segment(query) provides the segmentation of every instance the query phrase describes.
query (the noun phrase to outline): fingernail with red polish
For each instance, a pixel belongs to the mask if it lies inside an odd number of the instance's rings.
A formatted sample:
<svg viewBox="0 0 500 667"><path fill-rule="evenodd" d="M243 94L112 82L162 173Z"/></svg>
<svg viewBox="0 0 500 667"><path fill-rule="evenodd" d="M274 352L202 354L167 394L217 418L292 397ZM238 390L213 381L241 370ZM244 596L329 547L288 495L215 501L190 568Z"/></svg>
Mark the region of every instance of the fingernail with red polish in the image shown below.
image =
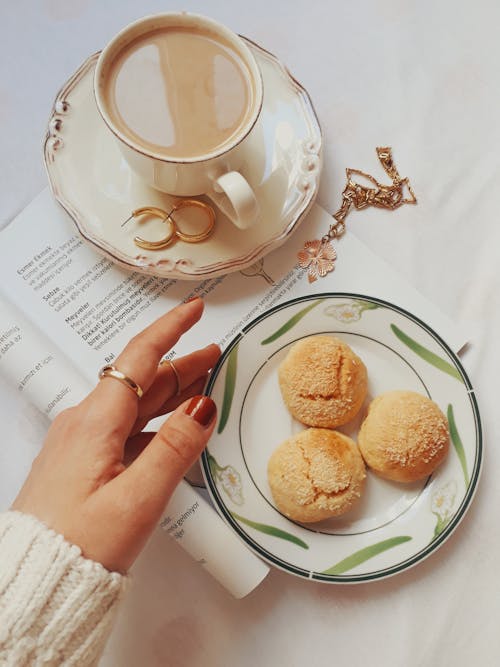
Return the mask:
<svg viewBox="0 0 500 667"><path fill-rule="evenodd" d="M186 414L190 415L193 419L203 426L208 427L213 420L216 414L216 406L214 402L209 396L199 395L192 398L186 410Z"/></svg>
<svg viewBox="0 0 500 667"><path fill-rule="evenodd" d="M201 298L198 296L193 296L191 297L185 301L184 300L184 304L186 304Z"/></svg>

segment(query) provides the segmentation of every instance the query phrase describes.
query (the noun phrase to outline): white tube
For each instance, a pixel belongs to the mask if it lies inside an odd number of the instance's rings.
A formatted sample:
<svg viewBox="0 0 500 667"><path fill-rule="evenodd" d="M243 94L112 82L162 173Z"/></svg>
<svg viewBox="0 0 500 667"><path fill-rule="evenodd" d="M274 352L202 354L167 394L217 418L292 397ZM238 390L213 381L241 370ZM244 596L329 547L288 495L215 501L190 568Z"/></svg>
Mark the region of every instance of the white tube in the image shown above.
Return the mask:
<svg viewBox="0 0 500 667"><path fill-rule="evenodd" d="M0 373L15 386L42 412L52 419L62 410L79 402L91 391L92 387L53 344L44 336L13 306L0 296ZM243 597L256 587L269 572L269 567L249 550L204 498L183 480L179 485L170 500L160 526L236 598Z"/></svg>
<svg viewBox="0 0 500 667"><path fill-rule="evenodd" d="M245 546L241 539L226 525L208 502L187 483L184 481L179 484L170 500L160 526L197 560L212 576L237 598L243 598L260 583L269 572L269 568Z"/></svg>

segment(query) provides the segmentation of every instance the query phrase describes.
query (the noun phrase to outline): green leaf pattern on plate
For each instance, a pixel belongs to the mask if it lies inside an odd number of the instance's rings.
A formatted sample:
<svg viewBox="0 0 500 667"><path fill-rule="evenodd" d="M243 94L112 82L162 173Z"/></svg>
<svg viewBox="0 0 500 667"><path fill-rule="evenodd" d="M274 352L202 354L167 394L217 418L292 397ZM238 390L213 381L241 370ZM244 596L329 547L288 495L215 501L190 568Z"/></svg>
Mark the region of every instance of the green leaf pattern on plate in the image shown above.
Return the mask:
<svg viewBox="0 0 500 667"><path fill-rule="evenodd" d="M449 404L447 411L447 417L449 425L450 435L453 444L461 464L464 476L465 484L466 489L469 485L469 476L467 468L467 463L464 448L457 428L452 404Z"/></svg>
<svg viewBox="0 0 500 667"><path fill-rule="evenodd" d="M223 490L233 503L240 506L244 504L244 500L241 475L232 465L220 466L212 455L208 453L208 462L212 476L218 483Z"/></svg>
<svg viewBox="0 0 500 667"><path fill-rule="evenodd" d="M356 567L371 558L387 550L395 547L411 540L412 536L397 536L373 544L357 551L345 558L326 570L322 571L322 574L339 575Z"/></svg>
<svg viewBox="0 0 500 667"><path fill-rule="evenodd" d="M259 544L259 537L252 531L257 531L272 538L266 540L266 549L275 538L295 546L286 547L284 542L279 547L295 554L294 558L301 559L300 567L310 568L309 558L315 555L316 537L312 536L306 542L300 538L308 536L290 523L291 532L270 524L247 518L248 515L278 523L281 521L266 515L260 517L258 510L250 506L250 491L245 499L241 473L232 465L220 465L214 457L207 452L207 464L222 499L226 496L226 510L239 525L237 531L244 540ZM332 300L330 296L316 296L302 303L302 308L295 301L290 309L284 310L281 319L282 324L273 333L267 321L261 330L265 338L260 341L263 346L273 343L289 332L319 304L323 306L299 327L300 331L311 322L322 319L323 329L325 316L347 325L352 324L352 330L356 331L355 323L362 319L366 325L370 324L371 316L362 317L365 311L379 309L378 315L382 318L385 311L389 313L390 309L355 295L344 294ZM384 575L386 563L402 565L414 549L420 548L420 536L416 533L412 535L404 534L387 537L387 532L379 537L386 537L354 551L359 542L349 549L347 545L342 549L349 554L319 574L334 578L346 574L346 579L357 578L368 579ZM462 485L460 472L456 466L455 478L441 481L435 479L431 489L437 481L440 485L427 499L424 508L429 549L435 549L436 539L447 532L457 516L457 506L462 507ZM385 326L385 337L390 347L392 334L409 350L430 365L461 383L464 390L468 387L467 379L447 356L445 349L437 354L430 350L435 349L432 341L427 348L405 331L414 332L403 324L404 331L391 321L394 317L388 313ZM225 376L218 381L224 382L218 433L222 433L227 425L231 415L237 419L235 397L238 368L239 343L230 350L225 362ZM465 451L457 426L453 405L449 404L447 410L450 438L461 465L466 491L471 484ZM413 531L395 528L394 532L401 533ZM428 340L422 331L422 336L415 336L424 342ZM301 556L301 549L309 551L309 556ZM375 558L391 550L388 557ZM433 374L431 379L439 381L440 375ZM413 540L412 544L401 549L397 548ZM280 322L273 313L272 322ZM286 313L295 313L285 321ZM450 383L443 376L440 382ZM372 566L369 560L376 558ZM327 557L330 562L336 557ZM462 423L459 415L459 428ZM362 567L367 560L369 565Z"/></svg>
<svg viewBox="0 0 500 667"><path fill-rule="evenodd" d="M318 299L301 310L288 320L276 331L270 336L265 339L261 342L262 345L266 345L273 342L291 329L309 312L323 301L323 299Z"/></svg>
<svg viewBox="0 0 500 667"><path fill-rule="evenodd" d="M357 300L346 302L329 306L324 310L324 314L328 316L333 317L338 321L349 324L360 320L364 311L369 310L373 310L379 308L378 304Z"/></svg>
<svg viewBox="0 0 500 667"><path fill-rule="evenodd" d="M278 538L283 539L295 544L300 547L306 549L310 549L306 542L288 532L273 526L266 524L255 522L239 515L235 513L230 514L238 521L252 528L261 532Z"/></svg>
<svg viewBox="0 0 500 667"><path fill-rule="evenodd" d="M431 510L437 519L434 531L433 538L434 539L443 531L450 521L454 514L454 507L457 490L457 485L455 480L451 480L432 494L431 506Z"/></svg>
<svg viewBox="0 0 500 667"><path fill-rule="evenodd" d="M244 500L241 477L238 471L231 465L221 466L213 456L207 452L208 458L208 462L212 476L220 487L230 499L234 503L240 506L244 504ZM270 525L253 521L231 511L233 518L261 532L293 543L305 549L310 548L304 541L288 532Z"/></svg>
<svg viewBox="0 0 500 667"><path fill-rule="evenodd" d="M223 401L219 423L217 431L219 434L223 432L228 420L234 395L237 371L237 359L239 343L234 346L229 355L227 363L224 390Z"/></svg>
<svg viewBox="0 0 500 667"><path fill-rule="evenodd" d="M440 370L448 374L463 383L463 379L457 368L451 364L423 346L405 333L394 324L390 324L391 328L393 332L401 342L403 342L406 346L423 359Z"/></svg>

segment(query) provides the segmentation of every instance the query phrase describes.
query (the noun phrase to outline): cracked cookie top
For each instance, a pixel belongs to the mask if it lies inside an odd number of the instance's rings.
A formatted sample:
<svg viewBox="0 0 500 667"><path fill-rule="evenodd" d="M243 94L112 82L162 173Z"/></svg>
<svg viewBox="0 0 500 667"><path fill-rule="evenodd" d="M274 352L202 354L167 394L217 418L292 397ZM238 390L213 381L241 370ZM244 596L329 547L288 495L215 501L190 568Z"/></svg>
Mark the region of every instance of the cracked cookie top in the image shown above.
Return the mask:
<svg viewBox="0 0 500 667"><path fill-rule="evenodd" d="M367 371L363 362L346 343L332 336L319 335L305 338L294 344L281 364L278 372L280 388L286 405L293 416L305 425L317 427L335 428L352 420L363 404L367 391Z"/></svg>
<svg viewBox="0 0 500 667"><path fill-rule="evenodd" d="M314 522L343 514L349 510L360 497L364 486L365 474L365 465L356 445L350 438L338 432L320 428L309 428L286 440L272 454L268 466L268 478L273 498L279 511L289 518L301 522Z"/></svg>

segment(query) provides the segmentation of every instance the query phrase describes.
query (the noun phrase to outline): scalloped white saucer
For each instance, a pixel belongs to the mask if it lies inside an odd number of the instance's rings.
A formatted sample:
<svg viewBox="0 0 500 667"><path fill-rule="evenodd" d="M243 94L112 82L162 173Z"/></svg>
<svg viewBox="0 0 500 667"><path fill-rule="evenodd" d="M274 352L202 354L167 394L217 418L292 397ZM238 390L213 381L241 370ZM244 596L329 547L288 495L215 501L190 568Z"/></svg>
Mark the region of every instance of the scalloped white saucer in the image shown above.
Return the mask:
<svg viewBox="0 0 500 667"><path fill-rule="evenodd" d="M273 249L285 242L313 204L318 189L321 166L321 130L308 94L274 56L249 40L245 40L257 59L264 80L264 105L248 148L248 157L241 171L255 190L261 209L260 220L249 230L238 230L218 209L216 227L212 236L201 244L177 243L160 251L147 251L137 248L132 239L139 232L136 221L120 227L134 209L148 205L166 208L175 198L147 187L130 168L122 156L115 140L99 116L93 96L93 73L99 53L91 56L64 86L56 98L50 120L44 150L46 168L54 196L70 215L82 236L113 261L127 268L168 278L197 279L211 277L245 268Z"/></svg>

